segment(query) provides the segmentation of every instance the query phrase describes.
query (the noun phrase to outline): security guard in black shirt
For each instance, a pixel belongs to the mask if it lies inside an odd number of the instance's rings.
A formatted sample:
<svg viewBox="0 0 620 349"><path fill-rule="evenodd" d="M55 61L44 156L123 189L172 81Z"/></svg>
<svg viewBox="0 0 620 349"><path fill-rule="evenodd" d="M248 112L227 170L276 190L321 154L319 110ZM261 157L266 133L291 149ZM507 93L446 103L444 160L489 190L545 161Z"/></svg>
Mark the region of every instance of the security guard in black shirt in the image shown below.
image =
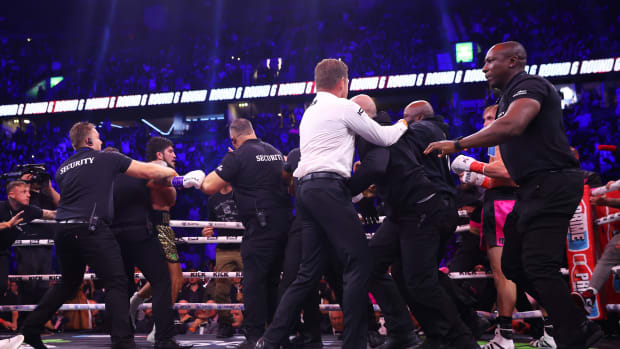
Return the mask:
<svg viewBox="0 0 620 349"><path fill-rule="evenodd" d="M527 55L523 46L517 42L511 41L494 45L487 53L483 70L491 88L501 89L501 93L496 120L489 126L474 134L460 140L431 143L425 153L441 150L441 155L454 153L465 148L494 146L499 144L503 159L510 176L519 186L515 205L505 224L505 243L501 263L504 274L540 302L547 310L555 331L554 337L561 348L588 348L604 335L598 326L586 320L585 313L572 302L567 285L559 271L565 254L569 223L583 195L583 179L577 160L571 153L563 123L560 97L553 85L543 78L525 73Z"/></svg>
<svg viewBox="0 0 620 349"><path fill-rule="evenodd" d="M174 313L170 302L171 282L167 264L161 244L157 238L150 220L150 208L151 200L149 196L148 180L131 177L125 174L118 174L114 184L114 219L110 227L119 243L129 285L128 294L132 294L135 290L135 285L133 281L134 266L137 266L153 286L152 295L152 301L153 313L157 330L155 336L157 348L179 348L173 340L174 332ZM105 148L104 152L109 151L118 152L115 148Z"/></svg>
<svg viewBox="0 0 620 349"><path fill-rule="evenodd" d="M387 310L386 323L388 327L389 339L381 348L407 348L419 345L420 340L411 333L412 325L398 291L385 276L389 266L392 265L392 273L413 313L424 330L427 337L424 347L435 348L451 345L460 348L479 348L471 332L459 317L455 305L441 286L437 269L446 241L454 232L457 225L458 215L454 203L455 188L450 179L448 161L434 159L423 165L423 151L432 140L445 139L447 131L442 118L434 115L432 108L426 101L416 101L405 107L404 115L414 121L401 139L389 148L375 147L362 144L360 153L361 163L352 177L350 182L352 194L357 194L375 182L377 190L382 197L386 208L386 218L369 243L373 254L374 268L371 292L376 295L380 305ZM361 95L351 99L363 107L374 102L367 96Z"/></svg>
<svg viewBox="0 0 620 349"><path fill-rule="evenodd" d="M119 246L114 236L108 226L113 218L113 206L112 187L117 175L123 172L133 177L159 179L176 176L174 170L156 165L139 162L120 154L100 151L102 142L93 124L85 122L77 122L71 129L69 135L76 153L60 165L56 174L56 181L59 186L61 195L56 220L62 225L55 235L56 254L61 267L62 279L48 290L35 310L30 314L22 329L26 343L37 349L46 348L41 339L40 334L45 323L65 301L73 297L83 280L85 266L89 265L102 280L106 289L106 321L111 329L112 348L136 348L129 321L127 283Z"/></svg>
<svg viewBox="0 0 620 349"><path fill-rule="evenodd" d="M241 250L243 264L244 324L246 332L246 340L239 348L252 348L265 330L265 325L271 321L277 304L278 285L286 240L292 214L283 177L284 158L279 150L257 138L250 122L245 119L236 119L231 124L229 130L232 143L236 150L227 154L219 166L204 179L201 189L206 194L210 195L216 193L228 183L232 185L234 198L243 224L245 228Z"/></svg>

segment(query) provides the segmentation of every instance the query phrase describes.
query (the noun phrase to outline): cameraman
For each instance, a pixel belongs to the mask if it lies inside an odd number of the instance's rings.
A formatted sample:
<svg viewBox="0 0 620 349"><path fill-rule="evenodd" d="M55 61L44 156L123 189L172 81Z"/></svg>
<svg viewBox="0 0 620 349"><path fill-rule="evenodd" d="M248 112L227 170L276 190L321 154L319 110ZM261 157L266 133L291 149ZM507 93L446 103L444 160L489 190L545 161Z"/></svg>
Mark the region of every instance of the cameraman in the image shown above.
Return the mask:
<svg viewBox="0 0 620 349"><path fill-rule="evenodd" d="M55 211L42 209L30 203L30 185L24 181L16 180L8 183L6 188L7 194L7 201L0 201L0 294L4 293L7 286L9 263L9 248L21 233L23 235L24 229L29 226L26 223L34 219L42 218L47 219L55 219Z"/></svg>
<svg viewBox="0 0 620 349"><path fill-rule="evenodd" d="M50 177L43 166L25 166L20 179L25 182L30 184L30 203L42 209L53 210L57 208L60 197L59 193L53 188ZM53 246L24 246L26 247L15 247L15 256L17 263L16 273L21 275L28 274L52 274L52 258ZM23 304L37 304L45 292L48 287L48 281L24 281L19 284L22 291L22 300ZM49 239L53 239L54 229L52 225L42 224L32 224L24 227L24 232L17 238L28 240Z"/></svg>

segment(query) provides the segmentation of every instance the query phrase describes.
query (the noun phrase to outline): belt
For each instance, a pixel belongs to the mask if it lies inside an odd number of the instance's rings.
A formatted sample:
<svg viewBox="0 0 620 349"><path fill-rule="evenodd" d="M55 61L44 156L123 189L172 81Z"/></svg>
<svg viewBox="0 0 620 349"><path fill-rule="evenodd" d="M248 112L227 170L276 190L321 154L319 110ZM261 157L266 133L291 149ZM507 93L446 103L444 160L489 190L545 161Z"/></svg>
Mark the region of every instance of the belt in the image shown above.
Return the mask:
<svg viewBox="0 0 620 349"><path fill-rule="evenodd" d="M315 172L306 175L300 178L299 179L299 183L302 183L310 180L317 179L331 179L340 180L344 180L346 179L342 176L338 174L330 172Z"/></svg>
<svg viewBox="0 0 620 349"><path fill-rule="evenodd" d="M64 220L57 220L57 223L62 224L90 224L89 220L83 219L66 219Z"/></svg>

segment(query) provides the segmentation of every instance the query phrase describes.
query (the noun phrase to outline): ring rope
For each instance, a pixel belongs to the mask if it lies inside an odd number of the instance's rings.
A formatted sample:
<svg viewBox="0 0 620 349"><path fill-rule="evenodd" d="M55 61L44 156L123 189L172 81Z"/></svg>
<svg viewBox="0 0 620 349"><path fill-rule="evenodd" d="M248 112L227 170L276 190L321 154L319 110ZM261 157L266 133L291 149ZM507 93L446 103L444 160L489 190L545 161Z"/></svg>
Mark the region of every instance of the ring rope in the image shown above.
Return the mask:
<svg viewBox="0 0 620 349"><path fill-rule="evenodd" d="M203 279L243 278L243 272L183 272L182 274L184 279L192 278ZM61 280L61 274L33 274L31 275L9 275L8 278L13 281L42 281ZM489 272L453 272L448 274L449 277L453 279L485 279L492 278L493 274ZM84 273L84 280L93 280L97 279L96 274L92 273ZM146 279L142 273L136 273L132 276L136 279ZM561 275L568 275L568 269L564 268L560 269ZM620 272L620 266L616 267Z"/></svg>
<svg viewBox="0 0 620 349"><path fill-rule="evenodd" d="M238 244L242 243L242 236L214 236L210 237L181 237L176 239L176 242L180 244L215 244L219 243ZM38 246L54 246L54 240L50 239L34 239L32 240L16 240L13 244L13 246L21 247ZM469 231L469 225L461 225L463 226L458 226L455 232L460 232ZM229 222L198 222L188 221L186 222L199 223L231 223ZM367 238L371 238L373 234L366 234ZM53 220L51 223L55 223Z"/></svg>

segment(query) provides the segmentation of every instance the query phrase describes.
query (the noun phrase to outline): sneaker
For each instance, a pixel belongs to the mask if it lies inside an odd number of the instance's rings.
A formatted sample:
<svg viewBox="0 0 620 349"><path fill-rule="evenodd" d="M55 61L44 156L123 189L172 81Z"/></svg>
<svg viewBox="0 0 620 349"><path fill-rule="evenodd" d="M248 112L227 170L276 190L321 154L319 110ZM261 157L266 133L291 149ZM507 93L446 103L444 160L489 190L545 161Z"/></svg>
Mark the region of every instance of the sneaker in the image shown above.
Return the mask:
<svg viewBox="0 0 620 349"><path fill-rule="evenodd" d="M596 295L593 289L589 288L584 291L580 293L576 292L571 292L571 295L575 303L586 312L586 316L592 313L593 308L596 301Z"/></svg>
<svg viewBox="0 0 620 349"><path fill-rule="evenodd" d="M7 349L17 349L21 345L24 340L24 336L22 335L18 335L7 339L1 340L0 341L0 348Z"/></svg>
<svg viewBox="0 0 620 349"><path fill-rule="evenodd" d="M486 344L481 347L483 349L513 349L515 348L513 339L508 339L502 336L499 326L495 330L495 336Z"/></svg>
<svg viewBox="0 0 620 349"><path fill-rule="evenodd" d="M553 337L548 334L546 330L545 330L540 338L541 339L530 341L529 345L536 348L544 348L557 349L557 346Z"/></svg>
<svg viewBox="0 0 620 349"><path fill-rule="evenodd" d="M136 319L138 311L139 306L145 302L145 299L143 299L138 296L138 292L135 292L130 299L129 310L129 314L131 319L131 323L135 330Z"/></svg>
<svg viewBox="0 0 620 349"><path fill-rule="evenodd" d="M151 343L155 343L156 342L155 337L156 331L156 327L154 323L151 331L147 336L146 340Z"/></svg>
<svg viewBox="0 0 620 349"><path fill-rule="evenodd" d="M39 334L28 334L24 333L24 337L23 342L31 346L32 348L37 349L47 349L47 348L43 343Z"/></svg>

